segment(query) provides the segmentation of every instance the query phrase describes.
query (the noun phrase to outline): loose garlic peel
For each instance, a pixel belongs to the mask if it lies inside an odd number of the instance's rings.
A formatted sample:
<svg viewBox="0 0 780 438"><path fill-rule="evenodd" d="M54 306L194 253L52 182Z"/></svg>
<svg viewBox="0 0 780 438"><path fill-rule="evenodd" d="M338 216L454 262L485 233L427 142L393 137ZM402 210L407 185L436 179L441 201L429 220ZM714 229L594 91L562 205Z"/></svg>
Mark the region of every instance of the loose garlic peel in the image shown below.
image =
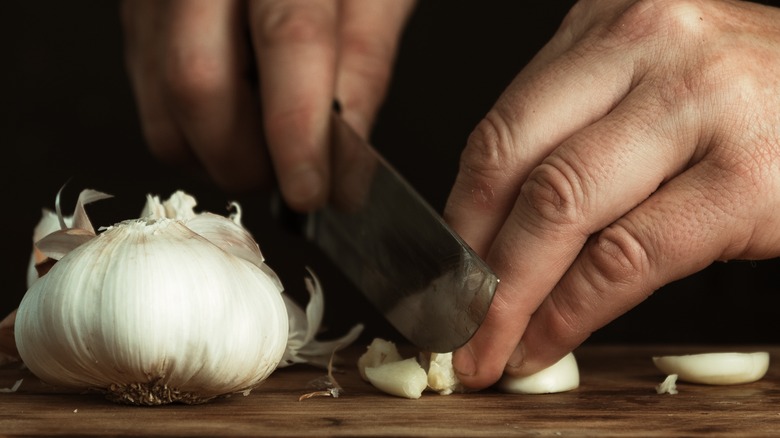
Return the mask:
<svg viewBox="0 0 780 438"><path fill-rule="evenodd" d="M286 356L294 359L286 365L314 360L331 344L317 342L311 334L318 332L323 310L321 289L316 278L306 279L313 300L318 295L319 305L308 307L303 320L288 324L288 310L304 312L284 296L280 280L265 262L253 237L240 225L240 208L233 203L234 213L229 217L194 212L195 198L179 191L162 204L157 197L148 197L142 218L120 222L96 235L82 205L109 196L96 191L83 191L70 221L62 217L57 204L60 228L52 233L46 210L37 230L46 235L36 245L45 256L58 261L45 276L33 278L16 314L15 341L23 362L35 375L50 384L103 391L113 400L132 404L199 403L236 392L246 393L267 378ZM353 341L361 327L357 326L347 336L335 342L341 345ZM293 346L288 345L288 339L298 340Z"/></svg>
<svg viewBox="0 0 780 438"><path fill-rule="evenodd" d="M759 380L765 376L769 366L769 352L740 353L736 352L723 352L721 353L708 353L685 355L659 356L653 357L653 362L659 370L669 375L676 374L680 381L712 385L727 385L749 383Z"/></svg>
<svg viewBox="0 0 780 438"><path fill-rule="evenodd" d="M563 392L575 389L579 386L579 372L577 363L574 354L570 352L553 365L529 376L520 377L516 377L505 374L497 384L497 388L503 392L521 394L543 394Z"/></svg>

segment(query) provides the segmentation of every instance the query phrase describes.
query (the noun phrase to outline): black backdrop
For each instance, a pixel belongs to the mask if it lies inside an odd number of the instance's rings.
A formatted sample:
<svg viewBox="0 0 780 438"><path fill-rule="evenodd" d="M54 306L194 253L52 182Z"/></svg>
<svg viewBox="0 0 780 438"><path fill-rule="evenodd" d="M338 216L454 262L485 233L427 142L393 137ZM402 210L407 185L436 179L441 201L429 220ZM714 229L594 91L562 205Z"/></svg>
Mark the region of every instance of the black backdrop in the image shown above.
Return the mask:
<svg viewBox="0 0 780 438"><path fill-rule="evenodd" d="M280 230L269 217L267 197L261 193L236 196L221 192L208 183L158 164L149 155L141 138L133 100L123 67L122 40L116 1L94 0L4 2L0 16L1 94L0 141L2 145L2 227L4 231L0 317L15 308L24 293L32 230L43 206L52 207L57 190L69 180L62 202L68 214L80 189L89 187L117 195L89 209L99 226L139 214L146 192L167 196L178 188L197 196L203 209L222 213L228 200L238 200L244 208L245 223L257 239L270 265L278 271L290 294L303 298L304 266L311 266L323 281L327 299L325 323L336 335L358 321L367 323L366 337L396 335L315 248ZM457 169L458 155L470 131L516 73L550 37L573 1L506 1L422 0L406 31L389 96L371 140L437 210L441 210ZM780 284L777 261L717 263L702 272L661 289L640 306L593 335L591 341L651 342L779 342L777 323Z"/></svg>

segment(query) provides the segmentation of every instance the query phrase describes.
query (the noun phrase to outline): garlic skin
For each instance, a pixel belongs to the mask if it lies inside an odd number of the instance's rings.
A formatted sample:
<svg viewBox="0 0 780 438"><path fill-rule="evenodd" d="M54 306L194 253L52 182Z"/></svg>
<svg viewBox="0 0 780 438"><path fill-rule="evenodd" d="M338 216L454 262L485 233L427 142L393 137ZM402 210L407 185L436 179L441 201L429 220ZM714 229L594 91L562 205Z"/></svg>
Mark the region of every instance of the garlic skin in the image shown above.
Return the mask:
<svg viewBox="0 0 780 438"><path fill-rule="evenodd" d="M316 336L319 332L324 311L324 296L321 284L318 278L311 269L307 269L309 276L304 278L306 288L310 295L310 299L305 311L287 295L283 295L289 320L289 332L286 349L282 360L279 365L280 368L301 363L305 363L327 369L333 357L335 352L353 343L359 336L364 328L363 324L356 324L342 337L334 340L326 341L317 341Z"/></svg>
<svg viewBox="0 0 780 438"><path fill-rule="evenodd" d="M87 220L73 220L86 228L65 228L39 240L38 249L56 262L48 273L33 281L20 304L15 320L15 341L23 362L37 377L53 385L103 391L114 401L134 404L153 405L175 402L201 403L218 396L251 390L265 380L276 368L285 352L288 333L288 317L279 279L264 262L256 243L240 224L240 213L228 218L206 213L186 215L187 219L173 219L150 213L144 218L121 222L96 235ZM158 200L150 199L144 212L160 211ZM180 200L192 198L182 192Z"/></svg>
<svg viewBox="0 0 780 438"><path fill-rule="evenodd" d="M659 356L653 357L653 362L658 369L667 374L677 374L680 381L712 385L728 385L749 383L759 380L765 376L769 366L769 352L742 353L732 352L723 352L721 353L707 353L673 356Z"/></svg>

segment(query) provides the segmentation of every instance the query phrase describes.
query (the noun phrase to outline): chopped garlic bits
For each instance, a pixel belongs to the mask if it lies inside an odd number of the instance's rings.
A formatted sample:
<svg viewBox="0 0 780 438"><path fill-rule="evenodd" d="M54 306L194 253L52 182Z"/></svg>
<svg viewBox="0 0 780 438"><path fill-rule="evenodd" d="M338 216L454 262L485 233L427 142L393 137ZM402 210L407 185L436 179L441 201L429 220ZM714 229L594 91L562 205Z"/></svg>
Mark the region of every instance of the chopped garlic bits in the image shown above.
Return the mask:
<svg viewBox="0 0 780 438"><path fill-rule="evenodd" d="M497 384L498 389L504 392L520 394L542 394L563 392L573 390L579 386L579 372L577 363L573 353L569 353L553 365L534 374L522 377L516 377L505 374Z"/></svg>
<svg viewBox="0 0 780 438"><path fill-rule="evenodd" d="M676 384L678 378L678 374L669 374L663 382L656 386L656 390L657 394L663 394L667 393L673 395L678 393L677 389Z"/></svg>
<svg viewBox="0 0 780 438"><path fill-rule="evenodd" d="M391 395L413 399L420 398L425 390L430 390L446 396L461 387L452 367L451 353L441 354L434 353L427 357L421 358L427 369L414 357L404 359L393 342L379 338L375 338L359 358L357 364L361 377L383 392Z"/></svg>
<svg viewBox="0 0 780 438"><path fill-rule="evenodd" d="M453 352L446 353L431 353L428 368L428 387L432 390L437 392L441 395L449 395L456 391L462 390L462 386L456 375L452 362Z"/></svg>
<svg viewBox="0 0 780 438"><path fill-rule="evenodd" d="M709 353L669 356L659 356L653 357L653 362L658 369L667 374L677 374L680 381L713 385L727 385L748 383L756 381L764 377L769 367L769 352L740 353L736 352L724 352L722 353Z"/></svg>

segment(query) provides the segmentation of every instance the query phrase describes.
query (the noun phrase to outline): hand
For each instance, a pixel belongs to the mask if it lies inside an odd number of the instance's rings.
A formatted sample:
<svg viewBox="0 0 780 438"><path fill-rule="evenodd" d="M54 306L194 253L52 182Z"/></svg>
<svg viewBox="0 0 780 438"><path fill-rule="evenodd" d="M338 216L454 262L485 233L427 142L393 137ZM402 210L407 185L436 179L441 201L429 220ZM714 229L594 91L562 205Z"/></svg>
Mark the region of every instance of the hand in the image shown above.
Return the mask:
<svg viewBox="0 0 780 438"><path fill-rule="evenodd" d="M516 78L468 139L458 176L445 209L445 218L496 271L501 281L487 318L472 340L455 354L454 364L464 385L474 388L489 386L503 374L526 375L547 367L582 343L590 334L639 303L659 287L693 273L718 260L771 258L780 255L780 73L780 10L747 2L731 1L592 0L577 3L554 37Z"/></svg>
<svg viewBox="0 0 780 438"><path fill-rule="evenodd" d="M362 135L367 136L385 94L401 30L414 5L414 0L235 0L133 0L122 3L128 71L136 96L143 131L153 155L164 161L206 168L208 175L223 189L237 191L270 185L273 166L283 195L292 208L309 210L325 202L331 173L327 148L328 122L334 97L340 99L345 119Z"/></svg>

